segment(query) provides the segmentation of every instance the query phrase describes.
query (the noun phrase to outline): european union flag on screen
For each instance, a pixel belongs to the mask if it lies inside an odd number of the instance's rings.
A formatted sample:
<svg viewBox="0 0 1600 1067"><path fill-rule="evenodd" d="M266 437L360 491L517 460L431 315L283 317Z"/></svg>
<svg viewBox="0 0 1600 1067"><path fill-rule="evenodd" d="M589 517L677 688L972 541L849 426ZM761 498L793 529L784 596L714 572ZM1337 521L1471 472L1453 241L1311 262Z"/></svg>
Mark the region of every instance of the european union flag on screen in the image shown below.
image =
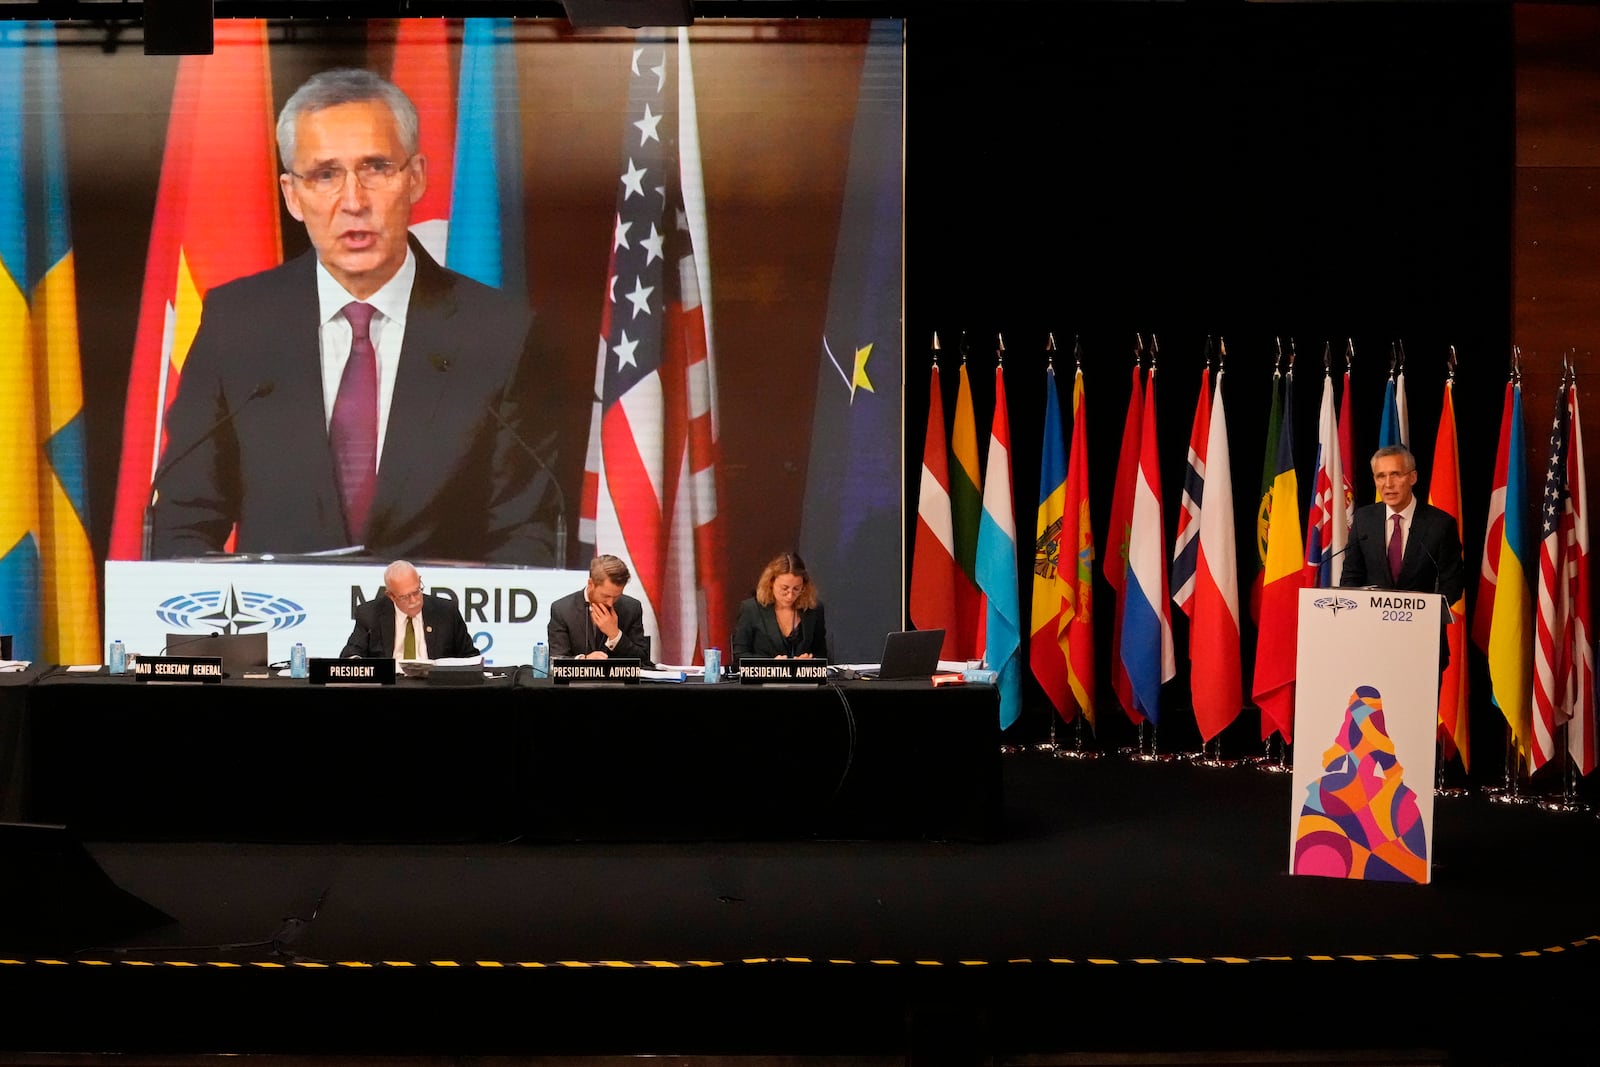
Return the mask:
<svg viewBox="0 0 1600 1067"><path fill-rule="evenodd" d="M901 267L902 22L882 19L872 24L862 72L824 334L799 549L828 607L832 658L849 662L871 661L881 653L883 633L900 628L902 575L901 546L901 413L902 353L900 343Z"/></svg>

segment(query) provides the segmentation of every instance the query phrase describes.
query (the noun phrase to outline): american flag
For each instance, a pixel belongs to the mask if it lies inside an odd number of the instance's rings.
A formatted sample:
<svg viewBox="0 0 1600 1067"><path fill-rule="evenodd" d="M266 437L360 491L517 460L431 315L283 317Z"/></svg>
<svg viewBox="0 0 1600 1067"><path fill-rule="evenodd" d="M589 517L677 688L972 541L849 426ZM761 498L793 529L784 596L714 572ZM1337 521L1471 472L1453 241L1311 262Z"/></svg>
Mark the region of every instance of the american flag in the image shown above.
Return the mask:
<svg viewBox="0 0 1600 1067"><path fill-rule="evenodd" d="M643 602L645 631L653 640L654 658L666 663L693 664L705 647L717 647L728 624L721 581L722 525L718 512L718 433L704 236L703 193L687 37L674 41L644 30L632 50L607 289L602 304L593 406L580 514L579 539L596 553L614 553L627 561L635 577L627 591Z"/></svg>
<svg viewBox="0 0 1600 1067"><path fill-rule="evenodd" d="M1575 570L1573 510L1567 478L1569 439L1569 381L1564 374L1560 385L1550 439L1549 459L1541 504L1541 533L1534 654L1531 770L1536 771L1555 756L1555 729L1565 719L1571 695L1567 691L1571 664L1573 628L1570 578Z"/></svg>

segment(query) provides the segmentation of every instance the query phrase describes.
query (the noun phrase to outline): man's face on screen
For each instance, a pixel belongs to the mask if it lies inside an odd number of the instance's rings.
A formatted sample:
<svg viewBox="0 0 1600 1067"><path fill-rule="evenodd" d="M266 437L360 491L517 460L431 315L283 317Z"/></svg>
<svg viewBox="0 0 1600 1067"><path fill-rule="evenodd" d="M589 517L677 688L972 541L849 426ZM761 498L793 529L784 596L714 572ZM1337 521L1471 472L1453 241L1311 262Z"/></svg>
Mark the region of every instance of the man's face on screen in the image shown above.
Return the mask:
<svg viewBox="0 0 1600 1067"><path fill-rule="evenodd" d="M382 101L363 101L326 108L299 116L296 128L295 158L290 165L291 173L280 175L280 184L290 213L303 224L322 264L352 295L364 300L392 278L404 261L411 209L426 189L426 160L420 155L407 155L393 113Z"/></svg>

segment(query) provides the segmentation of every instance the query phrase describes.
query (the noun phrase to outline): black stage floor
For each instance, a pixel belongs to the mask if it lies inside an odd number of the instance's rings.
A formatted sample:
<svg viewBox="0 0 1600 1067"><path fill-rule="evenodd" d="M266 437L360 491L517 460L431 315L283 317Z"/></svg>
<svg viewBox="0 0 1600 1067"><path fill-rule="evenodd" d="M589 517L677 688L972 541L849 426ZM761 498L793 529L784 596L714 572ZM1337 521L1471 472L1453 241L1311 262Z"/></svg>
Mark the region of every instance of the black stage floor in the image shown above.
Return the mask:
<svg viewBox="0 0 1600 1067"><path fill-rule="evenodd" d="M89 842L91 856L115 883L175 921L86 943L83 924L46 936L27 914L0 921L0 947L25 945L0 962L3 1048L138 1052L886 1054L957 1062L1043 1051L1227 1048L1436 1049L1455 1062L1543 1062L1567 1044L1567 1011L1586 1019L1600 972L1600 820L1467 797L1436 802L1434 884L1420 887L1289 877L1290 777L1244 768L1059 760L1032 753L1005 759L1005 830L991 843L817 841L597 844L339 845Z"/></svg>

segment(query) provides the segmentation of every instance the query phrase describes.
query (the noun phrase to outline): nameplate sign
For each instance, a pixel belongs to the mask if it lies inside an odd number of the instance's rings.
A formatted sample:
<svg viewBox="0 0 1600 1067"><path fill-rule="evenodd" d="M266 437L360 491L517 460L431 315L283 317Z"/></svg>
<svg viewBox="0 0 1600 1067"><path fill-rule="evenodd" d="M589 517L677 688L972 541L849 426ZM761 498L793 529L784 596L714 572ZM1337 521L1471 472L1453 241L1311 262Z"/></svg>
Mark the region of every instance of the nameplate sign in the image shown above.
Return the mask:
<svg viewBox="0 0 1600 1067"><path fill-rule="evenodd" d="M636 684L640 681L641 661L636 658L587 659L583 658L558 658L551 661L550 676L555 684Z"/></svg>
<svg viewBox="0 0 1600 1067"><path fill-rule="evenodd" d="M741 684L820 684L827 681L828 660L824 659L778 659L756 658L746 656L741 659L739 665L739 679Z"/></svg>
<svg viewBox="0 0 1600 1067"><path fill-rule="evenodd" d="M136 681L164 683L221 683L223 676L221 657L163 657L141 656L133 667Z"/></svg>
<svg viewBox="0 0 1600 1067"><path fill-rule="evenodd" d="M396 676L396 664L394 659L353 659L319 658L309 658L308 667L308 677L311 684L328 685L394 685Z"/></svg>

